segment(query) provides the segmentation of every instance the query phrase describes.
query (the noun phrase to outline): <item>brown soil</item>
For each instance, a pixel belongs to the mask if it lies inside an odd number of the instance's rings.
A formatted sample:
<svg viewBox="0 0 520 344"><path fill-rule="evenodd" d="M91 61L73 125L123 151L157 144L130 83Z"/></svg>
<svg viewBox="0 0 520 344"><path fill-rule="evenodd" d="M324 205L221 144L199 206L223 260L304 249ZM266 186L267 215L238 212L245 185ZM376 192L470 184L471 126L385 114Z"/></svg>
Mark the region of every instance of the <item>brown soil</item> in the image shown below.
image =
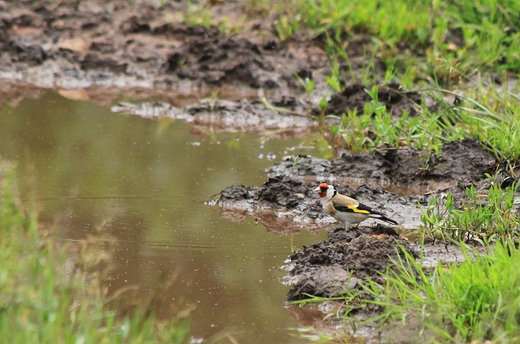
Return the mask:
<svg viewBox="0 0 520 344"><path fill-rule="evenodd" d="M323 242L318 242L297 251L291 255L291 269L289 274L293 288L288 295L289 300L308 298L308 295L334 297L342 295L346 289L356 288L362 291L359 281L364 280L368 277L377 282L384 283L379 273L385 271L397 257L398 252L400 252L399 245L416 257L418 257L418 251L402 238L393 229L380 225L371 228L364 228L366 233L354 228L346 231L344 227L338 227L329 231L329 237Z"/></svg>
<svg viewBox="0 0 520 344"><path fill-rule="evenodd" d="M237 86L278 90L283 92L301 88L293 73L303 76L310 76L323 82L329 71L328 61L318 42L308 41L279 41L269 20L248 19L240 30L244 34L221 34L218 29L199 26L190 26L182 22L182 14L188 14L185 2L166 2L161 6L155 6L145 1L43 1L0 2L1 17L0 24L0 71L15 78L28 77L51 86L87 87L92 85L119 86L140 85L206 88L210 87ZM208 8L222 18L235 14L240 17L249 18L241 3L229 3Z"/></svg>
<svg viewBox="0 0 520 344"><path fill-rule="evenodd" d="M274 23L276 14L254 13L239 2L212 2L205 5L204 11L211 11L215 21L229 21L228 28L232 30L242 23L238 34L225 34L216 29L189 25L181 20L189 13L185 2L166 2L160 5L152 1L102 1L98 0L66 1L49 0L10 2L0 0L0 76L3 80L2 96L12 101L22 90L24 96L34 96L28 85L54 88L59 87L62 95L69 98L94 101L108 105L121 93L136 99L159 95L165 102L137 104L120 103L112 108L116 112L132 113L146 117L166 116L188 120L196 127L214 123L215 116L220 119L214 129L218 131L260 131L284 129L276 136L301 135L314 124L308 113L316 113L317 101L324 95L334 93L325 81L331 72L325 49L325 38L278 40ZM378 98L397 116L407 111L413 115L422 100L420 94L404 92L396 84L380 87ZM355 83L330 98L327 112L336 114L355 109L361 111L369 98L364 89L372 86ZM362 36L345 37L350 66L341 66L350 75L359 76L372 47L370 37ZM304 90L296 76L303 78L308 77L316 82L312 103L304 95ZM384 67L376 56L374 63L376 74L383 75ZM197 103L201 98L210 96L217 91L220 100ZM259 101L260 96L265 96L267 101Z"/></svg>
<svg viewBox="0 0 520 344"><path fill-rule="evenodd" d="M328 224L335 221L323 213L320 202L313 190L319 182L325 181L335 184L338 190L376 208L384 208L384 212L399 222L398 230L419 228L421 215L420 205L426 206L432 194L449 191L453 193L459 205L465 196L465 188L471 184L484 189L490 184L485 173L494 173L497 167L496 159L475 140L468 139L445 144L439 155L430 155L430 168L423 168L421 152L407 148L382 150L374 153L351 154L347 153L331 161L310 157L292 157L278 163L266 171L271 177L261 187L231 186L222 191L218 204L228 212L241 204L243 213L258 217L267 229L285 235L297 232L302 228L314 232L329 229L328 239L304 247L291 255L286 282L293 287L288 294L288 300L306 299L309 295L329 297L339 296L347 289L355 288L362 292L361 282L367 279L383 283L379 273L386 270L395 259L400 246L415 256L420 249L418 243L408 241L390 228L373 221L361 224L361 230L353 229L347 231L342 227L332 227ZM430 267L438 261L460 261L464 259L458 247L437 241L431 240L424 247L424 262ZM264 221L262 215L268 211L278 214L276 222ZM363 305L364 312L376 311ZM405 184L407 188L398 188Z"/></svg>
<svg viewBox="0 0 520 344"><path fill-rule="evenodd" d="M331 178L352 178L361 177L381 183L402 184L429 192L449 188L460 183L469 184L474 183L484 178L486 173L494 173L497 167L497 162L492 154L474 139L466 139L465 140L446 143L441 150L439 156L432 153L427 157L423 156L421 151L408 148L378 150L374 153L353 154L346 152L336 159L329 161L309 157L305 158L298 157L295 165L294 158L289 158L275 165L266 172L272 175L286 175L294 177L317 177L323 180Z"/></svg>
<svg viewBox="0 0 520 344"><path fill-rule="evenodd" d="M411 116L417 115L417 107L423 102L419 93L415 92L403 92L398 84L392 83L378 88L378 100L381 104L386 106L387 110L395 115L402 115L404 111L408 111ZM369 86L358 83L356 83L347 87L342 91L332 96L325 112L329 114L340 115L349 111L357 111L357 113L363 113L365 104L369 103L373 100L365 90Z"/></svg>
<svg viewBox="0 0 520 344"><path fill-rule="evenodd" d="M288 300L305 298L310 295L332 297L341 295L345 289L357 288L361 291L360 281L372 280L382 282L379 272L385 271L402 247L416 257L420 249L420 243L406 240L406 230L417 229L420 224L421 211L419 205L426 206L432 194L436 193L400 195L373 184L362 184L352 189L336 182L336 187L340 193L348 194L364 203L384 211L390 217L398 221L400 225L390 228L374 220L369 220L361 224L360 229L351 229L347 231L344 227L337 227L337 222L323 212L319 199L313 190L319 182L304 182L307 176L328 175L318 181L326 181L330 178L334 178L334 174L327 174L333 165L346 173L350 167L346 164L340 169L338 160L331 162L314 158L305 158L299 165L279 163L269 170L272 174L274 169L280 174L269 178L261 187L238 185L232 185L221 191L219 199L215 203L219 205L223 216L233 221L241 222L248 216L256 217L268 230L281 235L290 235L303 230L318 233L328 229L328 238L322 242L317 242L296 251L290 258L286 283L293 287L288 294ZM429 268L438 262L459 262L465 260L459 247L436 240L428 240L424 247L424 262ZM484 175L490 166L481 170L481 176L471 181L463 178L450 170L444 175L444 179L454 184L439 191L443 192L449 190L455 194L457 199L462 200L465 196L464 189L470 182L484 189L489 182ZM479 151L472 140L453 143L461 151L465 151L469 161L461 157L460 165L470 166L470 160L474 160L472 149ZM368 173L373 167L366 163L357 167L366 166L364 173ZM397 176L401 173L398 169L389 169ZM454 147L450 147L446 153L450 153Z"/></svg>

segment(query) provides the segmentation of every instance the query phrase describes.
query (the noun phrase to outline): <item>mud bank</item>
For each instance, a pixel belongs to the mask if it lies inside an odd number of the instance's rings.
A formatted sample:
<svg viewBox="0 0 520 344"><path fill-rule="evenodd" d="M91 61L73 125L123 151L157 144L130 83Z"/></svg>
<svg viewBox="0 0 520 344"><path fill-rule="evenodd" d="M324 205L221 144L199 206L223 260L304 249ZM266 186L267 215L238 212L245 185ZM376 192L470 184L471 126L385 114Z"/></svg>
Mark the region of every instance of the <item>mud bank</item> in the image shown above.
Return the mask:
<svg viewBox="0 0 520 344"><path fill-rule="evenodd" d="M304 183L304 181L286 176L270 177L261 187L238 185L230 186L222 190L217 203L226 214L235 209L239 209L250 216L256 217L262 222L262 214L270 213L272 217L282 220L290 217L293 226L288 227L278 227L275 222L266 228L270 231L285 235L305 230L315 233L320 232L333 227L336 221L324 213L320 202L313 190L317 186L317 182ZM403 229L418 229L421 213L418 204L427 205L428 197L424 195L412 195L404 196L384 190L381 186L364 184L352 189L340 184L336 184L338 191L355 197L362 202L382 211L400 223L399 227ZM363 224L372 225L377 220L366 220Z"/></svg>
<svg viewBox="0 0 520 344"><path fill-rule="evenodd" d="M426 193L436 192L454 187L460 183L465 184L475 183L484 178L486 173L493 173L497 167L497 162L493 155L474 139L465 139L460 141L449 142L445 144L438 155L430 152L427 165L421 151L408 148L389 149L377 150L373 153L358 154L344 153L338 158L331 161L309 157L292 157L278 163L266 172L270 175L285 175L293 177L308 177L320 180L365 180L375 182L383 185L387 184L402 185L408 188L415 188Z"/></svg>
<svg viewBox="0 0 520 344"><path fill-rule="evenodd" d="M341 63L340 68L348 71L353 80L342 80L348 87L336 94L325 80L332 73L326 53L326 35L313 37L299 36L280 41L275 26L276 14L259 15L240 2L209 2L201 10L211 12L213 20L208 27L186 23L191 13L186 2L124 1L54 1L48 0L12 2L0 1L0 74L3 96L11 100L17 98L20 91L28 88L62 88L59 93L70 99L88 100L112 106L115 112L131 113L149 118L167 117L188 120L195 126L213 125L216 130L258 132L276 129L286 130L285 135L299 136L316 123L311 115L319 113L317 105L324 96L328 100L327 113L338 114L351 110L362 112L364 105L371 100L365 90L373 86L356 83L368 62L374 65L374 75L384 75L384 66L377 56L369 57L373 45L369 36L363 35L344 37L349 64ZM397 84L380 85L378 99L397 117L406 111L413 116L424 101L420 93L406 92ZM134 100L155 96L161 98L162 102L147 102L140 104L112 103L121 93ZM307 95L300 81L307 78L316 82L311 96ZM228 22L229 32L223 31L224 26L216 27L223 22ZM36 91L24 91L31 98ZM199 102L204 96L212 99Z"/></svg>
<svg viewBox="0 0 520 344"><path fill-rule="evenodd" d="M310 244L292 254L286 267L288 271L286 283L292 287L287 297L290 301L305 298L309 295L332 297L340 295L346 289L359 288L359 282L367 279L382 282L379 273L386 270L397 257L402 248L417 258L421 247L418 243L407 239L408 232L419 229L421 222L421 206L427 206L431 195L450 191L461 201L465 196L464 188L470 185L486 186L486 173L493 174L498 166L493 156L475 140L466 139L445 144L439 155L430 155L430 168L422 168L420 152L407 148L381 150L371 154L345 154L331 161L301 156L288 158L276 164L266 171L270 177L262 186L233 185L223 189L217 203L226 215L240 208L241 218L226 216L235 221L241 221L246 216L255 216L270 231L283 235L288 235L304 229L314 233L328 230L328 238L322 242ZM399 225L391 228L372 220L361 223L360 228L347 230L323 212L320 201L313 190L319 182L332 182L340 193L347 194L399 221ZM464 257L459 248L439 241L430 240L422 247L426 266L432 266L439 261L448 262L463 261ZM271 221L263 221L266 216L258 214L270 214Z"/></svg>
<svg viewBox="0 0 520 344"><path fill-rule="evenodd" d="M224 209L238 208L253 215L258 212L270 211L280 217L292 217L301 229L305 229L307 223L331 223L335 221L323 213L319 200L313 190L319 182L329 182L335 185L339 192L350 195L360 201L384 212L399 222L399 228L408 229L417 229L420 224L420 205L427 205L431 194L445 191L460 192L468 185L479 183L484 179L486 173L494 173L496 166L496 159L475 140L467 139L460 141L452 142L445 145L438 156L432 154L429 168L422 167L422 158L419 151L407 148L392 149L356 154L345 153L340 157L331 161L312 157L289 157L271 167L266 171L269 178L262 186L231 185L223 190L217 203ZM277 230L268 226L268 230Z"/></svg>
<svg viewBox="0 0 520 344"><path fill-rule="evenodd" d="M385 271L402 247L416 257L421 247L418 242L408 241L406 234L418 229L420 225L421 215L420 204L426 205L429 199L429 195L414 195L402 196L386 191L382 187L365 184L349 191L345 186L337 185L338 190L342 193L348 193L365 203L373 206L400 222L398 226L391 228L381 224L374 220L367 220L360 225L360 229L353 229L346 231L344 227L338 227L338 223L323 212L320 201L313 191L318 182L307 183L284 175L270 178L261 186L232 185L221 191L219 199L213 203L219 206L222 217L235 222L242 222L247 217L254 217L271 232L281 235L292 235L304 230L316 234L328 230L328 237L325 241L312 243L295 252L290 258L285 268L288 272L285 283L292 288L287 296L289 300L301 299L310 295L331 297L340 295L346 288L360 288L358 282L368 277L376 281L380 280L379 271ZM424 261L427 266L433 266L439 261L448 262L463 261L464 257L459 248L439 241L430 241L424 248Z"/></svg>
<svg viewBox="0 0 520 344"><path fill-rule="evenodd" d="M276 13L259 15L240 2L210 2L201 10L211 12L213 20L208 27L185 22L191 15L186 2L157 2L152 0L122 1L60 1L42 0L16 2L0 1L0 78L46 88L87 89L73 97L108 100L112 100L122 93L142 96L143 90L152 89L175 106L179 105L171 94L199 92L209 96L214 90L224 94L220 98L232 99L226 92L266 97L271 104L292 110L291 105L276 99L285 96L305 96L305 91L298 78L314 80L315 84L310 106L298 113L307 115L323 96L334 94L325 79L332 74L326 51L326 36L309 37L300 35L286 40L280 40L274 24ZM368 35L344 37L350 64L341 64L341 70L348 70L354 81L359 79L368 62L374 66L374 75L384 75L384 66L376 55L369 61L373 45ZM380 101L398 115L406 110L412 113L421 102L421 95L404 92L397 85L392 84L382 88L379 93ZM329 113L340 113L346 109L362 108L367 99L364 85L356 83L332 98L328 106ZM103 87L109 92L91 92L86 88ZM216 27L226 21L226 26Z"/></svg>
<svg viewBox="0 0 520 344"><path fill-rule="evenodd" d="M361 231L354 228L347 230L343 227L338 227L329 231L328 239L306 246L290 255L289 272L286 282L293 287L288 295L288 300L296 300L306 298L310 295L328 297L334 297L342 295L346 289L362 289L359 285L359 281L369 278L380 283L384 282L378 272L385 271L391 264L392 260L396 260L402 253L399 246L413 255L416 259L419 255L417 249L406 240L401 237L392 229L379 224L371 228L365 226Z"/></svg>
<svg viewBox="0 0 520 344"><path fill-rule="evenodd" d="M194 104L188 105L182 108L178 108L166 102L158 101L151 103L147 102L136 104L120 102L112 107L112 112L127 113L153 119L167 118L187 121L193 129L203 131L210 126L214 132L239 132L258 133L281 139L302 135L314 125L313 119L305 115L305 111L300 103L293 97L283 97L274 100L269 106L265 101L243 99L238 101L211 99L203 99ZM280 111L270 107L275 105Z"/></svg>

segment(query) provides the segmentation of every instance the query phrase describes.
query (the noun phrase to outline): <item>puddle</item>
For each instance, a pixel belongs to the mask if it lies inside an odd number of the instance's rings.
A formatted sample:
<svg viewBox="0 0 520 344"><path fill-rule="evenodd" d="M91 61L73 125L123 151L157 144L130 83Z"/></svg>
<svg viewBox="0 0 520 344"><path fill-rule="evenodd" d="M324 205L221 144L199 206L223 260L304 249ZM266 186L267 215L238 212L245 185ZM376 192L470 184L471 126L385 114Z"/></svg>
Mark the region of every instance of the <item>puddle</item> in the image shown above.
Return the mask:
<svg viewBox="0 0 520 344"><path fill-rule="evenodd" d="M164 301L161 308L160 316L169 316L170 306L180 301L195 306L192 316L191 337L207 339L217 335L228 334L239 343L299 343L304 341L290 335L287 329L298 327L298 322L283 306L288 288L279 281L287 273L278 267L297 248L325 237L306 232L287 232L282 237L249 216L239 223L227 220L204 204L214 193L231 184L259 185L265 181L264 171L273 161L258 156L284 156L288 147L298 147L304 137L281 141L252 134L223 133L201 137L192 134L187 122L176 120L160 121L111 113L110 108L87 101L69 100L53 91L41 91L38 97L19 101L16 106L4 103L0 114L0 155L3 159L16 161L22 198L33 185L37 196L41 223L56 228L60 238L65 241L81 240L101 227L102 237L111 242L115 268L107 282L111 290L133 285L140 285L144 293L153 293L165 278L176 276L172 285L164 291Z"/></svg>
<svg viewBox="0 0 520 344"><path fill-rule="evenodd" d="M378 206L399 222L398 231L413 240L413 231L419 227L421 214L419 204L425 204L432 185L437 190L440 184L419 182L405 185L406 171L390 182L384 178L372 178L365 172L373 170L372 157L343 155L330 162L319 158L307 158L304 154L316 152L308 144L312 138L306 122L284 115L285 122L277 121L278 114L254 113L255 101L202 101L195 107L162 103L161 96L143 102L129 103L131 96L117 96L107 91L107 98L83 97L80 92L60 92L21 88L14 102L5 101L0 113L0 157L17 162L20 188L24 198L34 186L43 225L55 227L62 241L78 241L100 230L111 251L116 266L105 283L113 291L136 285L140 286L141 294L126 301L133 303L161 290L160 316L169 317L179 303L193 306L191 336L197 339L231 338L240 343L306 343L302 337L293 337L288 328L301 328L302 322L294 311L282 308L291 287L282 283L288 272L280 268L295 251L310 245L318 247L337 224L325 215L312 189L318 180L335 182L339 191ZM435 258L424 260L427 268L437 264L437 258L444 262L460 262L463 258L460 252L441 245L425 246L425 253ZM395 252L392 237L361 237L351 238L362 248L365 243ZM374 156L383 159L412 156L413 152L404 150ZM221 190L219 201L205 202ZM297 292L306 293L305 279ZM266 180L266 170L278 176ZM360 170L351 174L344 164ZM348 178L349 174L368 176L364 178ZM451 144L473 147L472 142ZM447 161L461 162L454 154ZM165 288L160 288L171 278L173 283ZM335 230L339 237L350 234ZM368 220L364 225L370 228L374 223ZM327 269L315 272L327 276ZM113 109L123 103L123 109Z"/></svg>

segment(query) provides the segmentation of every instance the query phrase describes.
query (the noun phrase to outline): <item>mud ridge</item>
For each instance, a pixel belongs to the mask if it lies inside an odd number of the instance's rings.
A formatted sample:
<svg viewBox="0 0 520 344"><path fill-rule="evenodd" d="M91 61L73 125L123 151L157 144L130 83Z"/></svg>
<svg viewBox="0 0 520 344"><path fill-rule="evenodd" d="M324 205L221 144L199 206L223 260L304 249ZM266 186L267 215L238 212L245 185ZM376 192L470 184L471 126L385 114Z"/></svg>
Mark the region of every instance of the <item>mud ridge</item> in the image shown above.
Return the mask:
<svg viewBox="0 0 520 344"><path fill-rule="evenodd" d="M355 228L347 230L343 227L334 228L328 232L328 238L323 242L317 242L294 252L291 256L289 265L291 268L287 277L288 283L293 287L287 296L288 300L296 300L306 298L310 295L328 297L335 297L343 295L346 289L354 289L363 290L360 284L368 278L379 283L384 283L383 279L379 273L385 271L402 253L400 246L414 257L418 258L418 251L409 242L402 238L391 228L379 224L371 228L364 228L363 232Z"/></svg>
<svg viewBox="0 0 520 344"><path fill-rule="evenodd" d="M380 273L390 267L402 248L417 258L420 245L409 241L394 230L417 229L421 226L421 206L426 206L433 193L450 191L464 199L464 188L470 185L477 185L484 188L489 181L485 173L495 173L497 166L496 158L475 140L467 139L445 144L439 155L430 155L429 168L422 167L423 161L419 151L406 148L381 150L371 154L367 153L355 154L345 153L340 157L331 161L307 156L289 157L268 169L269 180L260 187L244 186L229 186L223 190L217 204L223 209L236 209L238 204L245 204L243 216L256 216L258 209L275 214L277 219L285 218L286 222L281 227L279 222L260 221L270 230L278 233L276 228L283 228L289 232L279 234L295 233L289 222L303 230L307 229L313 233L328 230L328 237L325 241L312 244L294 252L290 258L286 283L292 287L287 300L298 300L311 295L329 297L341 295L347 289L358 288L361 292L360 284L369 279L382 283ZM313 190L320 181L332 182L340 193L349 195L387 214L398 221L399 225L391 228L382 225L373 219L363 222L359 229L345 230L323 212L320 201ZM424 262L429 266L435 265L437 261L463 261L464 257L459 248L432 240L424 246ZM388 191L383 182L417 186L423 193L400 194ZM356 186L352 177L358 176Z"/></svg>
<svg viewBox="0 0 520 344"><path fill-rule="evenodd" d="M497 166L497 162L493 155L474 139L466 139L447 143L442 148L439 155L430 153L427 165L420 151L409 148L404 148L377 150L373 153L362 153L354 154L346 152L339 157L331 161L309 157L290 157L267 170L269 175L287 175L293 177L311 177L321 179L348 178L364 178L385 183L400 184L422 188L430 192L451 188L460 183L469 184L478 182L485 177L486 173L495 173Z"/></svg>
<svg viewBox="0 0 520 344"><path fill-rule="evenodd" d="M385 106L388 112L394 115L398 116L402 115L405 111L412 116L416 116L420 106L425 104L423 97L419 92L404 92L399 84L393 83L386 85L380 85L378 88L378 102ZM326 110L327 114L341 115L350 111L355 111L359 114L363 114L365 105L373 100L366 90L370 90L372 87L359 83L355 83L348 86L340 92L334 94L328 102ZM436 103L431 105L433 108L439 105Z"/></svg>
<svg viewBox="0 0 520 344"><path fill-rule="evenodd" d="M216 203L220 206L223 216L233 221L243 221L246 216L254 216L270 231L283 235L293 234L303 229L317 234L328 229L329 237L324 241L315 243L293 253L290 258L290 270L286 278L286 283L292 286L287 299L292 300L304 298L310 295L330 297L341 295L346 288L361 288L359 282L368 278L381 282L380 271L385 271L391 260L396 259L399 244L415 256L417 248L398 235L395 230L370 220L363 222L359 229L352 229L348 231L343 227L337 227L337 222L323 212L321 204L313 190L318 182L307 183L285 176L270 177L262 186L231 185L222 190ZM418 207L413 204L419 200L418 196L403 197L386 191L374 185L363 185L350 192L364 202L378 204L375 200L392 205L385 209L389 216L405 222L399 213L393 213L394 206L406 204L408 208L416 208L418 212L416 216L420 218ZM337 185L338 191L345 194L349 191L345 186ZM427 198L423 195L421 201L426 204Z"/></svg>
<svg viewBox="0 0 520 344"><path fill-rule="evenodd" d="M121 102L111 108L112 112L123 113L128 113L151 119L163 118L180 119L190 123L195 129L199 128L201 131L211 125L213 130L219 132L251 132L264 134L270 130L278 131L271 137L283 138L288 135L292 137L298 134L302 134L314 124L313 119L305 115L305 110L300 102L293 97L277 98L271 103L275 106L283 106L283 112L279 112L273 109L269 109L262 100L251 100L244 99L237 101L213 99L202 100L195 104L186 106L181 109L163 101L149 102L137 104Z"/></svg>
<svg viewBox="0 0 520 344"><path fill-rule="evenodd" d="M314 191L319 182L304 183L300 180L282 175L271 177L261 186L231 185L222 190L216 203L220 208L223 216L233 221L240 222L247 216L255 217L266 226L267 230L283 235L294 233L304 230L314 233L322 232L337 224L336 220L324 213L318 197ZM419 204L427 205L429 197L422 195L416 195L402 196L385 190L381 187L376 185L363 184L355 188L349 188L345 185L335 184L340 193L349 194L362 202L382 211L400 223L399 228L412 230L419 228L421 213ZM370 219L362 223L363 225L370 226L378 221Z"/></svg>

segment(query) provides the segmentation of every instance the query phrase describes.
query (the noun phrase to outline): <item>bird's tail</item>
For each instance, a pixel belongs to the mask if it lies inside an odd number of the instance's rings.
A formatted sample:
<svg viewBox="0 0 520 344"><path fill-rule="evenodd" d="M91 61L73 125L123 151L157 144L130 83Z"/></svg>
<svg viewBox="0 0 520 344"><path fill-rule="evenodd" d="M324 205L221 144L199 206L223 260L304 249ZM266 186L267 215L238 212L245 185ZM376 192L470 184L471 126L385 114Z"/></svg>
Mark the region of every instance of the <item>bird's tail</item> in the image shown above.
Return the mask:
<svg viewBox="0 0 520 344"><path fill-rule="evenodd" d="M379 213L373 213L369 215L371 216L370 217L385 221L391 223L395 225L398 225L398 222L390 218L383 214Z"/></svg>

